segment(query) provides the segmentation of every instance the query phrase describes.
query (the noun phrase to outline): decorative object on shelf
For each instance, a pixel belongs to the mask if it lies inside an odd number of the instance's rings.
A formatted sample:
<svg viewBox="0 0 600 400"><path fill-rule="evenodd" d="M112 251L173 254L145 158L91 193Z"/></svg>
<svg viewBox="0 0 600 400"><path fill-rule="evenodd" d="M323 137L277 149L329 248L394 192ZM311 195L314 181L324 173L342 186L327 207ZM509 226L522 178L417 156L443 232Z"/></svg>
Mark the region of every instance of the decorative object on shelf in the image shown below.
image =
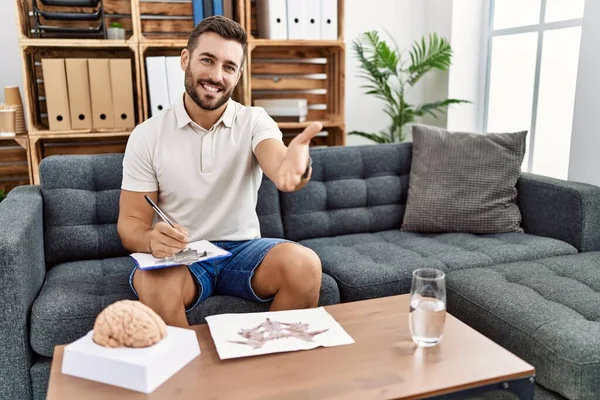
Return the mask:
<svg viewBox="0 0 600 400"><path fill-rule="evenodd" d="M10 105L4 104L0 104L0 134L10 134L14 135L16 132L16 111L14 107Z"/></svg>
<svg viewBox="0 0 600 400"><path fill-rule="evenodd" d="M361 87L367 89L366 94L373 95L385 102L385 113L392 119L387 130L374 133L355 131L348 132L348 134L364 137L378 143L403 142L406 138L406 130L412 122L429 114L435 118L448 106L452 104L470 103L471 101L452 98L419 105L408 104L406 100L407 91L416 84L424 75L433 70L447 71L451 63L452 49L448 41L434 33L430 34L427 41L424 35L420 41L415 41L410 52L410 63L402 58L401 51L394 42L394 50L384 41L380 39L379 34L375 31L367 31L361 37L353 42L353 48L362 70L359 76L369 82Z"/></svg>
<svg viewBox="0 0 600 400"><path fill-rule="evenodd" d="M95 37L101 37L106 38L107 34L107 30L105 26L105 20L103 0L39 0L44 6L65 7L65 11L47 11L40 8L38 4L38 0L32 0L32 5L33 27L32 32L35 37L80 37L84 38ZM76 23L80 21L99 21L98 25L83 26ZM92 8L92 11L82 11L81 8ZM50 21L55 21L57 24L49 24Z"/></svg>
<svg viewBox="0 0 600 400"><path fill-rule="evenodd" d="M307 120L308 110L308 104L307 99L288 99L283 98L279 99L258 99L254 100L254 106L261 107L277 122L304 122Z"/></svg>
<svg viewBox="0 0 600 400"><path fill-rule="evenodd" d="M21 95L18 86L8 86L4 88L4 93L5 103L15 109L15 132L17 135L26 134L25 118L24 113L24 108Z"/></svg>
<svg viewBox="0 0 600 400"><path fill-rule="evenodd" d="M112 22L107 30L107 39L112 40L125 40L125 30L122 24L121 23L114 21L116 22Z"/></svg>

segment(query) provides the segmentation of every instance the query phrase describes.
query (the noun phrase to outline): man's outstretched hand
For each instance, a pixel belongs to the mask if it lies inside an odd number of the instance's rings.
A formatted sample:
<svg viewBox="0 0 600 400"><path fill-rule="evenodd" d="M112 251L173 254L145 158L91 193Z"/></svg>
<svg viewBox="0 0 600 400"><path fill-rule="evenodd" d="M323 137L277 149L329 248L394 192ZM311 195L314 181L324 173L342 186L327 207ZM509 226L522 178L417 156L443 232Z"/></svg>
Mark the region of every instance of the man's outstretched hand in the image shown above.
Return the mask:
<svg viewBox="0 0 600 400"><path fill-rule="evenodd" d="M279 180L279 190L290 192L301 188L307 182L310 177L310 172L307 179L301 179L306 170L309 163L309 146L311 139L315 137L318 133L322 131L323 127L320 122L313 122L291 141L288 146L286 154L279 168L278 174Z"/></svg>

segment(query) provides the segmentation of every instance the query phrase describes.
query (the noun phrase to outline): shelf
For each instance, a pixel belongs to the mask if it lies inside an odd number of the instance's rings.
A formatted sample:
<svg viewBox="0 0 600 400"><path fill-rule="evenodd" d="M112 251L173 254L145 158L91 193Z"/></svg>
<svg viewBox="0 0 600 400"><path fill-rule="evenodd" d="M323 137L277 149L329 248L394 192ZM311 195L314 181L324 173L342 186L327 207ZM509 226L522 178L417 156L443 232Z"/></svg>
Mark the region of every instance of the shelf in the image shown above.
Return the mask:
<svg viewBox="0 0 600 400"><path fill-rule="evenodd" d="M183 48L187 46L187 39L145 39L139 42L141 46L148 48Z"/></svg>
<svg viewBox="0 0 600 400"><path fill-rule="evenodd" d="M306 121L304 122L279 122L278 125L280 129L303 129L307 127L311 124L317 121ZM324 128L339 127L343 126L343 122L339 120L325 120L323 121L318 121L322 123L323 127Z"/></svg>
<svg viewBox="0 0 600 400"><path fill-rule="evenodd" d="M254 38L249 38L249 46L252 47L344 47L345 44L343 40L277 40Z"/></svg>
<svg viewBox="0 0 600 400"><path fill-rule="evenodd" d="M81 138L91 138L114 137L122 137L130 135L131 131L115 130L79 130L57 131L48 131L39 131L29 132L29 137L36 140L43 139L58 139Z"/></svg>
<svg viewBox="0 0 600 400"><path fill-rule="evenodd" d="M25 38L19 40L20 45L22 48L33 47L66 47L71 48L75 47L112 48L128 48L136 45L137 43L123 40L88 39L63 39L45 38L47 39L39 38Z"/></svg>
<svg viewBox="0 0 600 400"><path fill-rule="evenodd" d="M28 136L27 134L23 134L17 135L13 133L6 133L2 132L4 133L0 133L0 141L14 141L19 144L22 148L27 149L28 141Z"/></svg>

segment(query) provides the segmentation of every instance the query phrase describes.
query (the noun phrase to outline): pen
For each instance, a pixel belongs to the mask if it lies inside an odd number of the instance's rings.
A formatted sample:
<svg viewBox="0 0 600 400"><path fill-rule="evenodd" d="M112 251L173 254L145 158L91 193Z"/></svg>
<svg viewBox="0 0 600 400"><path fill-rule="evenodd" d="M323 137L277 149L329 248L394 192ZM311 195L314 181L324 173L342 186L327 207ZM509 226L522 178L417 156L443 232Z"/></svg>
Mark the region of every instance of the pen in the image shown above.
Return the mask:
<svg viewBox="0 0 600 400"><path fill-rule="evenodd" d="M144 195L144 196L146 200L151 206L160 218L167 223L172 227L176 229L174 225L169 219L151 199L146 195Z"/></svg>

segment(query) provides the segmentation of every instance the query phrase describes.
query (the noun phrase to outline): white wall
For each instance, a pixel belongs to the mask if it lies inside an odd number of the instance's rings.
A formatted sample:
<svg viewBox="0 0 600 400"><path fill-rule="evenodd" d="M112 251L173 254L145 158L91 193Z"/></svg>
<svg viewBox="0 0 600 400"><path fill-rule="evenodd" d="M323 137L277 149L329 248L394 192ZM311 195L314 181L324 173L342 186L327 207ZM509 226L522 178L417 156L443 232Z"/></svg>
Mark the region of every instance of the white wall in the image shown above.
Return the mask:
<svg viewBox="0 0 600 400"><path fill-rule="evenodd" d="M575 101L572 130L570 158L568 179L592 184L600 185L600 59L597 52L600 47L600 2L596 0L586 0L582 32Z"/></svg>
<svg viewBox="0 0 600 400"><path fill-rule="evenodd" d="M356 130L370 132L376 132L387 128L389 118L383 111L383 102L373 96L364 94L364 89L359 87L366 82L357 76L360 70L351 43L365 31L376 30L392 46L392 38L399 47L405 51L404 56L408 57L409 52L415 40L420 40L422 36L434 32L450 40L451 33L453 0L371 0L367 2L352 0L345 0L345 30L344 34L346 45L346 131ZM448 73L434 71L426 76L405 95L408 103L417 105L448 98ZM347 145L371 144L371 141L350 134L347 138ZM439 126L446 126L446 116L442 115L439 119L425 118L423 122ZM386 33L387 29L391 38Z"/></svg>
<svg viewBox="0 0 600 400"><path fill-rule="evenodd" d="M0 0L2 3L0 14L0 53L1 57L0 62L0 103L4 103L4 86L20 86L21 96L24 97L23 86L22 65L21 58L19 54L18 35L16 17L16 2L13 0Z"/></svg>
<svg viewBox="0 0 600 400"><path fill-rule="evenodd" d="M453 63L450 69L448 79L448 98L461 99L471 101L471 104L452 105L448 108L447 123L447 129L456 131L477 132L483 131L483 119L485 95L485 74L487 55L487 36L490 0L454 0L452 12L451 43L453 50Z"/></svg>

